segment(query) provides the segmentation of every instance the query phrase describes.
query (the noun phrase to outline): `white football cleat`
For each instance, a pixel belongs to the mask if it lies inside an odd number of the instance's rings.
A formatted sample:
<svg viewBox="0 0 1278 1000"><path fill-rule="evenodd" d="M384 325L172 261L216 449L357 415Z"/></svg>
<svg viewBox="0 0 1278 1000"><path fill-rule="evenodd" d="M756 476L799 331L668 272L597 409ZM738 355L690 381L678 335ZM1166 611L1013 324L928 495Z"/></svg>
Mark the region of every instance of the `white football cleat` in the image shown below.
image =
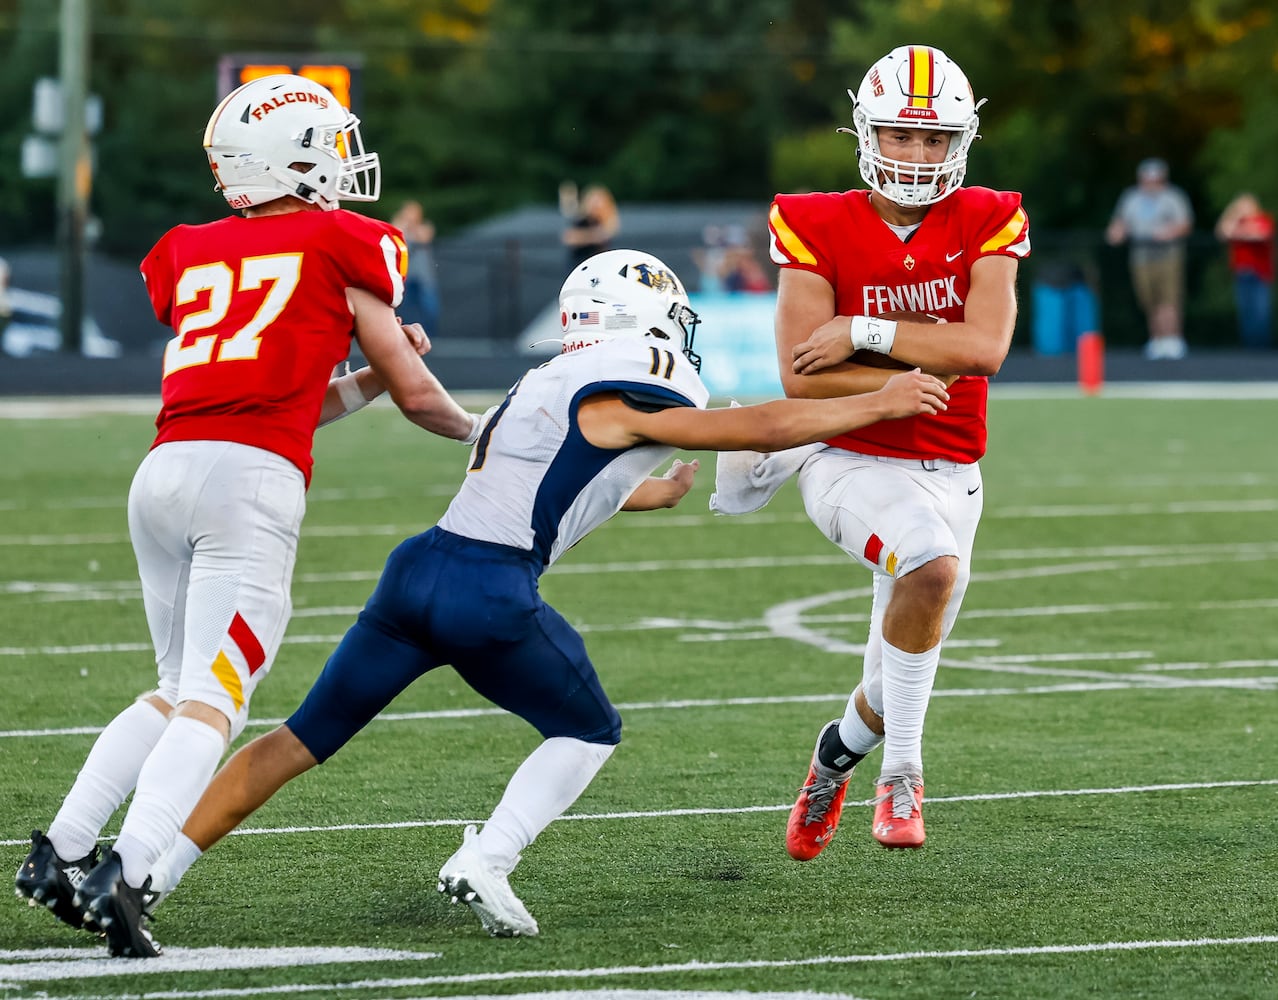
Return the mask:
<svg viewBox="0 0 1278 1000"><path fill-rule="evenodd" d="M476 914L489 934L496 937L533 937L539 934L538 924L508 884L508 873L498 871L487 862L479 850L477 826L470 825L465 828L463 844L439 871L438 890L448 896L452 903L463 902Z"/></svg>

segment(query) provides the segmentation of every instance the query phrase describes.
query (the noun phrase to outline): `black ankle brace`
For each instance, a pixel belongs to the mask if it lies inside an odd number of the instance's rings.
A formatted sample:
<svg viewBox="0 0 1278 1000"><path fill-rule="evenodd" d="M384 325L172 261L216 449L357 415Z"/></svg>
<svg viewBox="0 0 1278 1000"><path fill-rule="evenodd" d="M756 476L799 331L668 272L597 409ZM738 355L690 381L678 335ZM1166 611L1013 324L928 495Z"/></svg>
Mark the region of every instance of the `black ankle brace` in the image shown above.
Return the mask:
<svg viewBox="0 0 1278 1000"><path fill-rule="evenodd" d="M847 748L839 737L838 726L830 726L824 733L818 747L816 760L824 766L838 771L847 771L853 768L865 755L857 754Z"/></svg>

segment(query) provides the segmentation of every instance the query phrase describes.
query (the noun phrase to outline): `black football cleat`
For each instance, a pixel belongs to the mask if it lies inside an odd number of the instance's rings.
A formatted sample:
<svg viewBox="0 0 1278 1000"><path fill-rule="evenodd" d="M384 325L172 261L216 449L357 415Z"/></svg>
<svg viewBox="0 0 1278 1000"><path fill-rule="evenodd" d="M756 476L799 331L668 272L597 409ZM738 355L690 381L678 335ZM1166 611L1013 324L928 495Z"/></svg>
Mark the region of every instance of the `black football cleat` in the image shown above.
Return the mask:
<svg viewBox="0 0 1278 1000"><path fill-rule="evenodd" d="M146 903L150 893L150 875L139 889L128 886L123 879L121 859L112 849L103 861L91 871L75 894L75 903L83 912L85 921L105 934L111 956L143 958L160 956L162 950L146 927Z"/></svg>
<svg viewBox="0 0 1278 1000"><path fill-rule="evenodd" d="M15 891L18 897L27 899L30 906L44 906L59 920L79 930L85 926L83 913L74 901L76 891L99 860L101 850L95 845L86 857L67 862L57 854L49 838L41 830L33 830L32 835L32 849L15 875Z"/></svg>

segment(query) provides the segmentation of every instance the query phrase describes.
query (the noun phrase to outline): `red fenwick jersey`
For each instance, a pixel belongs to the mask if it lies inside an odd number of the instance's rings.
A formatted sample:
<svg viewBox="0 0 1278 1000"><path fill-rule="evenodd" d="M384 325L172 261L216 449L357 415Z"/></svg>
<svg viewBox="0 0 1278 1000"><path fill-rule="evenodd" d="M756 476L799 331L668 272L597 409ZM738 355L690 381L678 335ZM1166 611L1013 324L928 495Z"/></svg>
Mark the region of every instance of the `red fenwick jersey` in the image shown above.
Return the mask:
<svg viewBox="0 0 1278 1000"><path fill-rule="evenodd" d="M165 349L157 444L178 440L229 440L269 450L293 462L311 482L312 442L331 372L349 353L354 325L344 289L363 288L394 307L401 301L408 251L398 228L339 208L334 211L306 211L250 218L230 217L205 225L176 227L165 234L142 261L141 270L157 318L177 332Z"/></svg>
<svg viewBox="0 0 1278 1000"><path fill-rule="evenodd" d="M963 186L930 208L918 229L903 243L871 206L868 190L775 196L769 216L772 260L782 266L812 271L824 277L834 289L836 315L874 315L894 311L928 312L954 324L963 321L972 263L984 255L1002 255L1024 258L1030 253L1029 224L1018 193ZM880 422L829 440L828 444L865 454L974 462L985 454L988 379L963 375L950 388L949 408L942 413ZM946 325L937 325L936 336L949 336Z"/></svg>

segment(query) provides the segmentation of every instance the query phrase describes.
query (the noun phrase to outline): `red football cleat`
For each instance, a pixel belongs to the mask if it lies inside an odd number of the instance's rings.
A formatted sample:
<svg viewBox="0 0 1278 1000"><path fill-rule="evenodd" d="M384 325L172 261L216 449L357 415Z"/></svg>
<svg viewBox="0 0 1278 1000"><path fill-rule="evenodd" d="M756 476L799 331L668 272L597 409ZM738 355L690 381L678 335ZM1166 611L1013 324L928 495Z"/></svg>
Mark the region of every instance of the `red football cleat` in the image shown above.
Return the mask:
<svg viewBox="0 0 1278 1000"><path fill-rule="evenodd" d="M881 775L877 781L874 819L871 833L879 843L888 848L920 848L925 840L925 830L921 810L924 794L924 788L920 774Z"/></svg>
<svg viewBox="0 0 1278 1000"><path fill-rule="evenodd" d="M832 840L839 822L851 769L841 772L820 765L814 752L807 779L790 814L786 834L786 848L791 857L801 862L815 858ZM824 727L816 742L818 746L827 728L839 724L836 720Z"/></svg>

